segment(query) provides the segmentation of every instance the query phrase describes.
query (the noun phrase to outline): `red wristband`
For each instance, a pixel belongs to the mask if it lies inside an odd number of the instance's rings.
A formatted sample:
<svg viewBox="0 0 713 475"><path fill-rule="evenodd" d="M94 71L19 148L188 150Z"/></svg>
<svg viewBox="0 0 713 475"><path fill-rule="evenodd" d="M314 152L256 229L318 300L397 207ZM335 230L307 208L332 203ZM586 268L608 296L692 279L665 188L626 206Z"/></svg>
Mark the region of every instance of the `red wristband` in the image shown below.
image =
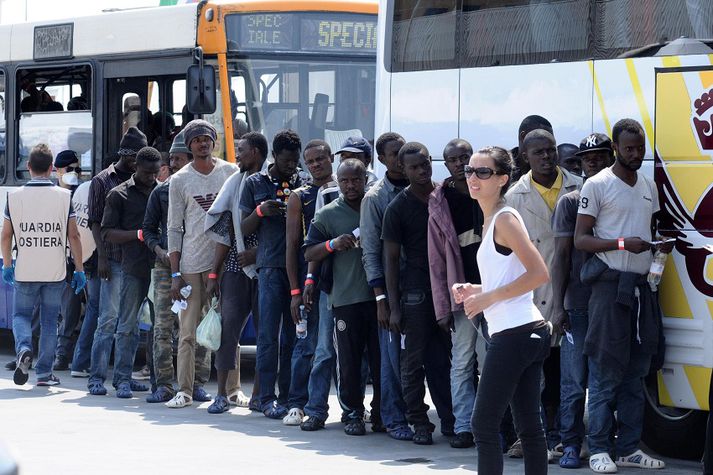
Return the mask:
<svg viewBox="0 0 713 475"><path fill-rule="evenodd" d="M143 234L143 230L141 229L140 228L137 232L137 237L139 241L143 242L144 240Z"/></svg>
<svg viewBox="0 0 713 475"><path fill-rule="evenodd" d="M301 289L291 289L290 294L292 296L296 296L301 295L302 292Z"/></svg>
<svg viewBox="0 0 713 475"><path fill-rule="evenodd" d="M326 250L330 253L333 253L334 251L334 250L331 245L331 240L329 240L325 242L325 246Z"/></svg>
<svg viewBox="0 0 713 475"><path fill-rule="evenodd" d="M625 249L625 242L624 238L618 238L617 243L618 241L618 248L620 251L624 251Z"/></svg>
<svg viewBox="0 0 713 475"><path fill-rule="evenodd" d="M315 280L311 278L307 278L304 283L305 286L309 285L313 285L315 284Z"/></svg>
<svg viewBox="0 0 713 475"><path fill-rule="evenodd" d="M256 213L258 217L263 218L264 216L263 212L261 211L261 207L262 203L260 203L256 208Z"/></svg>
<svg viewBox="0 0 713 475"><path fill-rule="evenodd" d="M208 279L218 280L218 274L214 273L209 273L208 275Z"/></svg>

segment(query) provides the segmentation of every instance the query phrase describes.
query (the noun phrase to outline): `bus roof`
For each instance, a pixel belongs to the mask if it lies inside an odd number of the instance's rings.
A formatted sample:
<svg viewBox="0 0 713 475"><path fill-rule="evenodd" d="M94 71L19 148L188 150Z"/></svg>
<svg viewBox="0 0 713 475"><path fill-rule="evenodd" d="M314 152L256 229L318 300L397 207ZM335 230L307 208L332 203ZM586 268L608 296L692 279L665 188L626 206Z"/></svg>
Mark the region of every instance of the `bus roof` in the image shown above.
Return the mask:
<svg viewBox="0 0 713 475"><path fill-rule="evenodd" d="M214 0L212 3L220 5L224 14L241 12L262 11L327 11L372 14L377 14L378 8L378 2L375 0L245 0L238 2L232 1Z"/></svg>

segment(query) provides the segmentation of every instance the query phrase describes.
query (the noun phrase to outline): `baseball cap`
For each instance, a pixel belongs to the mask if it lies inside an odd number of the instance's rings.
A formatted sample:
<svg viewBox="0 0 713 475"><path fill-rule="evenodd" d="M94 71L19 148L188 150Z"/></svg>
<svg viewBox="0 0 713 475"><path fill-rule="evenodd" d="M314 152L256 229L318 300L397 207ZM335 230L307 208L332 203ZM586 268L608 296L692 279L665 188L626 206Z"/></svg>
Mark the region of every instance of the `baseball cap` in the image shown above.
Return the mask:
<svg viewBox="0 0 713 475"><path fill-rule="evenodd" d="M606 151L613 154L612 144L611 139L607 135L600 133L593 133L583 139L580 143L579 150L575 155L581 155L588 152L597 151Z"/></svg>
<svg viewBox="0 0 713 475"><path fill-rule="evenodd" d="M366 139L362 137L348 137L342 146L335 154L340 154L344 152L363 153L371 158L372 154L372 147Z"/></svg>

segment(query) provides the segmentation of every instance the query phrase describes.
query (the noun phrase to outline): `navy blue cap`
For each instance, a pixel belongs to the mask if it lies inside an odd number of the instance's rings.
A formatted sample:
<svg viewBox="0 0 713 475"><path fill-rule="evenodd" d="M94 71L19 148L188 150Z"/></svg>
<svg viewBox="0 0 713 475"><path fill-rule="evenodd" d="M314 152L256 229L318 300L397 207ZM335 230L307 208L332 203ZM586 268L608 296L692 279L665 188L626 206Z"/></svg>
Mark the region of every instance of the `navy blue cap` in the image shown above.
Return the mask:
<svg viewBox="0 0 713 475"><path fill-rule="evenodd" d="M368 141L363 137L348 137L342 146L335 154L340 154L344 152L363 153L370 158L372 155L372 148Z"/></svg>

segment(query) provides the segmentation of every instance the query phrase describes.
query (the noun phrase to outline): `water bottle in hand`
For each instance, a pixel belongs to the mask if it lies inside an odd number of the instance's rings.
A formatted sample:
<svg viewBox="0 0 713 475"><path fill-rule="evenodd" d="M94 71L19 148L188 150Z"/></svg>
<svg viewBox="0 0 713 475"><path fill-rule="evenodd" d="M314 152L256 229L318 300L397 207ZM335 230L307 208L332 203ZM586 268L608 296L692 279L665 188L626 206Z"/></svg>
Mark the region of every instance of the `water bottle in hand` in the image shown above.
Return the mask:
<svg viewBox="0 0 713 475"><path fill-rule="evenodd" d="M296 335L298 339L303 339L307 337L307 325L308 315L304 305L300 305L299 310L300 314L300 318L298 323L296 326Z"/></svg>
<svg viewBox="0 0 713 475"><path fill-rule="evenodd" d="M647 278L647 280L652 291L655 292L661 280L668 254L661 251L657 250L654 256Z"/></svg>

